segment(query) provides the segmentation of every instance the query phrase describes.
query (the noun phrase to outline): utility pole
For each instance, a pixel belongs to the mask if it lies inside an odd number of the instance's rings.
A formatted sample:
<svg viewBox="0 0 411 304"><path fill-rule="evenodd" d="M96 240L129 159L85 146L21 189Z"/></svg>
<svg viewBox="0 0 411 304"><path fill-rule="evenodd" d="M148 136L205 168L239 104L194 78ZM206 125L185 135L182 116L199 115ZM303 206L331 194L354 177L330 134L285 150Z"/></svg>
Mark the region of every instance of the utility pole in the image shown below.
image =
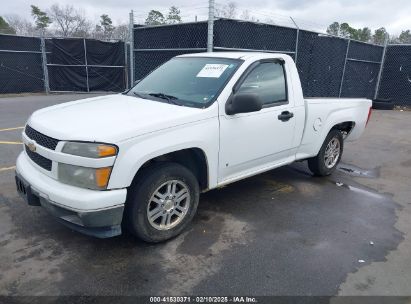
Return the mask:
<svg viewBox="0 0 411 304"><path fill-rule="evenodd" d="M215 9L214 0L209 0L209 7L208 26L207 45L207 52L213 52L213 41L214 23L214 11Z"/></svg>

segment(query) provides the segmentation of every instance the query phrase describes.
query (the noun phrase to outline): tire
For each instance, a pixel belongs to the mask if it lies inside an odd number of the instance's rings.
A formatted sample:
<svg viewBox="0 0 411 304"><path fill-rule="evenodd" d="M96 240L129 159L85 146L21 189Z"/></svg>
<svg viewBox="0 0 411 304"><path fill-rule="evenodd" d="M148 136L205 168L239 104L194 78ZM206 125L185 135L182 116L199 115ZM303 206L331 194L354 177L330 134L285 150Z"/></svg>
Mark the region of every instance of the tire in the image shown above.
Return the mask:
<svg viewBox="0 0 411 304"><path fill-rule="evenodd" d="M380 99L376 100L373 100L372 107L373 109L386 110L393 110L394 108L394 103L392 103L391 99Z"/></svg>
<svg viewBox="0 0 411 304"><path fill-rule="evenodd" d="M335 129L330 131L325 140L317 156L312 158L308 159L308 166L310 170L314 175L319 176L327 176L333 173L337 167L339 162L340 162L343 151L343 139L342 135L340 131ZM338 157L335 153L331 160L328 156L326 160L326 155L327 147L333 144L330 142L336 143L335 140L338 142L339 150L337 146L334 151L338 151Z"/></svg>
<svg viewBox="0 0 411 304"><path fill-rule="evenodd" d="M154 243L165 241L174 237L181 233L192 220L196 212L199 200L200 189L198 181L192 172L185 167L176 163L162 162L153 165L143 170L139 176L133 183L129 191L126 204L125 216L125 220L128 230L134 235L147 242ZM149 212L152 216L150 221Z"/></svg>

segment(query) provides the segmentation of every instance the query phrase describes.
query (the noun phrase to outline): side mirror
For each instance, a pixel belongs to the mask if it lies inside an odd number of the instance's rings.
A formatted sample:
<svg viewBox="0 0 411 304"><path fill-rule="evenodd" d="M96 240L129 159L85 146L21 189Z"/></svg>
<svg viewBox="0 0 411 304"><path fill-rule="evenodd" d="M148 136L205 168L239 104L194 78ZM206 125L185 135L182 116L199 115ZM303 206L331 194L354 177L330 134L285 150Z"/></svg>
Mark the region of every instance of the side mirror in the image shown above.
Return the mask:
<svg viewBox="0 0 411 304"><path fill-rule="evenodd" d="M261 110L263 106L263 103L259 95L252 93L236 93L227 101L225 109L227 115L232 115L242 113L256 112Z"/></svg>

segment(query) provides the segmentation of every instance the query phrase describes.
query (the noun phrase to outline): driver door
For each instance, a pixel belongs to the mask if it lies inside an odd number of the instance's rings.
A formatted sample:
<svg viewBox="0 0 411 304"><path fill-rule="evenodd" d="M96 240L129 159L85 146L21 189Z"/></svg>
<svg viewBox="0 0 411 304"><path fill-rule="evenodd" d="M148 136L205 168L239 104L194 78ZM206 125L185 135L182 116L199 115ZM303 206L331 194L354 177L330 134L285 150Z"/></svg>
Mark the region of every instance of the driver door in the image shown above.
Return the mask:
<svg viewBox="0 0 411 304"><path fill-rule="evenodd" d="M287 87L286 67L282 61L273 59L256 62L248 68L235 86L233 94L250 93L258 94L263 101L263 109L256 112L236 114L232 115L220 114L220 142L219 165L219 183L227 183L268 169L292 161L292 150L295 122L295 118L284 119L284 113L292 113L294 104L290 99L290 94Z"/></svg>

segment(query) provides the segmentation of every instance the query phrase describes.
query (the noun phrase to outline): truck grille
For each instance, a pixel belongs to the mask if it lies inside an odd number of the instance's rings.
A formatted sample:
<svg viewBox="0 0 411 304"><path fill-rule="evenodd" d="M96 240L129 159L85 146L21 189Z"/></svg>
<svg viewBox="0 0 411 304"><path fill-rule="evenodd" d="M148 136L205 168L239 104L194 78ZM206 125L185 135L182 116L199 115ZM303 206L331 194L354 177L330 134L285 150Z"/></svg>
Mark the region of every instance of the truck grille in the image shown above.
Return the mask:
<svg viewBox="0 0 411 304"><path fill-rule="evenodd" d="M52 161L35 152L33 152L29 149L27 145L25 145L25 150L30 159L39 166L48 171L51 171L52 165Z"/></svg>
<svg viewBox="0 0 411 304"><path fill-rule="evenodd" d="M55 150L56 147L59 141L59 140L52 138L41 133L35 130L28 125L27 125L25 129L25 133L30 139L34 140L38 144L46 148L53 150Z"/></svg>

